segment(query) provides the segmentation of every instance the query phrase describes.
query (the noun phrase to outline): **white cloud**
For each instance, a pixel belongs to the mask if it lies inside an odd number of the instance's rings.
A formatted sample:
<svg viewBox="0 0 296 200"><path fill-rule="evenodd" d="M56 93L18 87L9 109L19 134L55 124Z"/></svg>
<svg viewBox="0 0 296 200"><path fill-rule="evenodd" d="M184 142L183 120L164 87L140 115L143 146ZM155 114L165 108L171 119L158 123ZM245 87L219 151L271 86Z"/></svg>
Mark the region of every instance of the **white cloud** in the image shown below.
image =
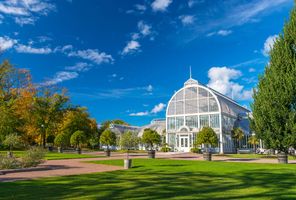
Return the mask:
<svg viewBox="0 0 296 200"><path fill-rule="evenodd" d="M129 116L145 116L149 115L149 112L147 111L143 112L131 113L130 112Z"/></svg>
<svg viewBox="0 0 296 200"><path fill-rule="evenodd" d="M73 51L69 52L68 55L70 57L79 57L85 59L85 60L89 60L99 65L99 64L106 63L113 63L114 60L112 56L103 52L99 52L99 50L95 49L86 49L88 50L83 50ZM72 48L71 44L66 46L65 46L61 49L64 53L67 50L71 50Z"/></svg>
<svg viewBox="0 0 296 200"><path fill-rule="evenodd" d="M6 36L3 37L0 37L0 52L3 51L7 50L13 47L15 43L16 45L17 41Z"/></svg>
<svg viewBox="0 0 296 200"><path fill-rule="evenodd" d="M226 36L231 34L233 32L230 30L219 30L217 33L217 35Z"/></svg>
<svg viewBox="0 0 296 200"><path fill-rule="evenodd" d="M189 25L194 23L195 19L196 18L192 15L183 15L178 18L181 20L181 21L183 25Z"/></svg>
<svg viewBox="0 0 296 200"><path fill-rule="evenodd" d="M36 48L29 45L24 45L20 44L15 47L15 48L18 53L22 53L37 54L48 54L52 53L52 50L49 48L48 47Z"/></svg>
<svg viewBox="0 0 296 200"><path fill-rule="evenodd" d="M143 12L144 11L146 11L147 7L144 5L140 4L136 4L135 7L136 9Z"/></svg>
<svg viewBox="0 0 296 200"><path fill-rule="evenodd" d="M163 103L159 103L159 104L154 106L154 107L151 111L152 114L156 114L164 110L166 106L167 105Z"/></svg>
<svg viewBox="0 0 296 200"><path fill-rule="evenodd" d="M151 29L152 27L150 25L146 24L142 21L139 21L138 23L138 27L139 31L143 36L147 36L151 34Z"/></svg>
<svg viewBox="0 0 296 200"><path fill-rule="evenodd" d="M153 90L153 86L152 85L148 85L146 88L147 92L152 92Z"/></svg>
<svg viewBox="0 0 296 200"><path fill-rule="evenodd" d="M152 9L155 11L162 11L160 12L166 11L168 7L172 2L172 0L154 0L151 5Z"/></svg>
<svg viewBox="0 0 296 200"><path fill-rule="evenodd" d="M262 51L263 55L267 57L268 55L269 57L269 53L272 49L276 40L278 37L278 35L272 35L274 36L269 36L266 40L264 44L264 47Z"/></svg>
<svg viewBox="0 0 296 200"><path fill-rule="evenodd" d="M249 70L247 71L251 72L255 72L257 70L254 68L249 68Z"/></svg>
<svg viewBox="0 0 296 200"><path fill-rule="evenodd" d="M219 30L219 31L208 33L207 36L210 37L215 35L222 36L227 36L233 33L232 32L231 30Z"/></svg>
<svg viewBox="0 0 296 200"><path fill-rule="evenodd" d="M152 114L156 114L163 111L165 109L166 105L167 104L162 103L158 103L160 104L155 105L151 111L150 112L146 111L133 113L130 113L129 116L147 116ZM147 107L147 105L142 105L145 107Z"/></svg>
<svg viewBox="0 0 296 200"><path fill-rule="evenodd" d="M137 52L138 50L139 52L140 45L138 41L132 40L131 41L130 40L124 48L121 54L124 55L125 55Z"/></svg>
<svg viewBox="0 0 296 200"><path fill-rule="evenodd" d="M248 100L252 98L252 91L250 90L244 90L244 86L239 84L235 82L232 80L236 80L242 76L242 75L241 71L224 67L212 67L208 72L209 81L208 86L213 89L225 95L235 99L242 100Z"/></svg>
<svg viewBox="0 0 296 200"><path fill-rule="evenodd" d="M15 17L15 23L19 24L21 26L31 24L32 26L35 22L35 19L32 17Z"/></svg>
<svg viewBox="0 0 296 200"><path fill-rule="evenodd" d="M84 71L88 71L90 69L90 65L87 63L83 62L79 62L72 66L68 66L64 68L67 70L74 71L79 71L77 72Z"/></svg>
<svg viewBox="0 0 296 200"><path fill-rule="evenodd" d="M42 84L39 85L44 86L48 86L55 85L62 82L73 79L78 77L80 75L76 72L72 72L60 71L55 74L54 78L51 79L42 83Z"/></svg>
<svg viewBox="0 0 296 200"><path fill-rule="evenodd" d="M54 10L55 10L55 5L51 3L50 4L48 0L3 0L0 4L0 13L2 13L13 18L17 24L23 25L28 24L34 24L35 22L38 18L38 16L45 15Z"/></svg>

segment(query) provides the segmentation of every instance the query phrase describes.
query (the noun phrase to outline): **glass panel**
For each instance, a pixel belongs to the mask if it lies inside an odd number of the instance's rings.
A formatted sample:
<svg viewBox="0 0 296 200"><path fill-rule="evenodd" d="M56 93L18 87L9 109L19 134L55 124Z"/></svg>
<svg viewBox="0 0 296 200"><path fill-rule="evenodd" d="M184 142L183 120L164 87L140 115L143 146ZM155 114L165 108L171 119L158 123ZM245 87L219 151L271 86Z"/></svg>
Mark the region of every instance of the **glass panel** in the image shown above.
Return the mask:
<svg viewBox="0 0 296 200"><path fill-rule="evenodd" d="M184 147L184 138L181 138L181 147Z"/></svg>
<svg viewBox="0 0 296 200"><path fill-rule="evenodd" d="M208 112L208 99L207 98L205 99L199 99L199 112L201 113Z"/></svg>
<svg viewBox="0 0 296 200"><path fill-rule="evenodd" d="M183 138L185 139L184 146L184 147L188 147L188 138Z"/></svg>
<svg viewBox="0 0 296 200"><path fill-rule="evenodd" d="M170 104L168 110L168 115L175 115L175 102L170 102Z"/></svg>
<svg viewBox="0 0 296 200"><path fill-rule="evenodd" d="M177 101L176 104L176 114L184 114L184 102L182 101Z"/></svg>
<svg viewBox="0 0 296 200"><path fill-rule="evenodd" d="M219 128L219 114L213 114L215 115L210 115L210 127L215 128Z"/></svg>
<svg viewBox="0 0 296 200"><path fill-rule="evenodd" d="M215 99L216 98L209 98L209 111L212 112L218 111L218 105Z"/></svg>
<svg viewBox="0 0 296 200"><path fill-rule="evenodd" d="M184 97L183 96L184 92L183 94L184 90L179 91L176 95L176 101L181 100L183 100Z"/></svg>
<svg viewBox="0 0 296 200"><path fill-rule="evenodd" d="M179 130L180 127L184 125L184 117L176 117L176 130Z"/></svg>
<svg viewBox="0 0 296 200"><path fill-rule="evenodd" d="M168 119L167 117L168 129L169 130L175 130L176 125L176 121L174 117L169 117Z"/></svg>
<svg viewBox="0 0 296 200"><path fill-rule="evenodd" d="M185 93L185 99L196 99L197 97L197 87L189 87L191 88L186 88Z"/></svg>
<svg viewBox="0 0 296 200"><path fill-rule="evenodd" d="M190 128L198 128L198 116L186 116L186 121L185 119L186 123L186 127L187 126Z"/></svg>
<svg viewBox="0 0 296 200"><path fill-rule="evenodd" d="M185 103L185 114L191 114L198 113L198 107L197 100L195 99L191 100L186 100Z"/></svg>
<svg viewBox="0 0 296 200"><path fill-rule="evenodd" d="M208 91L202 88L199 88L199 97L202 98L208 97Z"/></svg>
<svg viewBox="0 0 296 200"><path fill-rule="evenodd" d="M209 126L209 116L207 115L200 115L200 126L201 128L205 126Z"/></svg>

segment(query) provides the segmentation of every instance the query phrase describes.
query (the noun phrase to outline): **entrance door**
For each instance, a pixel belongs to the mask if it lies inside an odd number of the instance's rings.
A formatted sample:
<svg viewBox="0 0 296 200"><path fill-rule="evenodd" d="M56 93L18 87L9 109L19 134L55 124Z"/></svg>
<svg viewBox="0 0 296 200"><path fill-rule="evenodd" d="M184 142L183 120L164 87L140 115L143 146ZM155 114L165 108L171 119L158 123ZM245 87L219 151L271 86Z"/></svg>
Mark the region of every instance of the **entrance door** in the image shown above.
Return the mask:
<svg viewBox="0 0 296 200"><path fill-rule="evenodd" d="M185 135L180 135L179 140L179 151L184 152L188 152L190 151L189 144L189 137L188 135L184 136Z"/></svg>

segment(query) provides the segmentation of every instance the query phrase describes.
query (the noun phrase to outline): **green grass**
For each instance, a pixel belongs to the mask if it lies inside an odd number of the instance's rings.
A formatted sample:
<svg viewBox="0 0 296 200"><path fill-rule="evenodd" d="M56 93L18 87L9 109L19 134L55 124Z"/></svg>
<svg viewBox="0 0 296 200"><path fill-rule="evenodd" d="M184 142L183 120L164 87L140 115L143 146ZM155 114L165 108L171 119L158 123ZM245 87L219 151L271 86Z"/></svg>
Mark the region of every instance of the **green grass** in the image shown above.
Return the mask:
<svg viewBox="0 0 296 200"><path fill-rule="evenodd" d="M254 154L225 154L221 156L223 156L231 157L232 158L242 158L257 159L261 158L272 159L277 159L277 156L275 155L270 155ZM288 159L291 160L295 160L296 158L295 156L289 156ZM215 155L218 156L220 155Z"/></svg>
<svg viewBox="0 0 296 200"><path fill-rule="evenodd" d="M89 158L93 158L104 157L102 156L98 156L86 154L68 153L61 153L51 152L47 152L45 156L45 159L48 160L55 160L68 159L72 159ZM13 153L15 157L19 157L23 155L24 153L24 151L13 151ZM6 154L7 151L0 151L0 154Z"/></svg>
<svg viewBox="0 0 296 200"><path fill-rule="evenodd" d="M30 181L23 181L7 183L0 183L0 199L89 199L139 199L143 200L158 199L259 199L296 199L296 188L295 184L296 176L296 165L263 164L247 163L210 162L200 161L189 161L158 159L133 159L134 168L127 170L122 170L104 173L100 173L63 177L47 178ZM123 165L123 160L105 160L94 162L99 164L118 165Z"/></svg>

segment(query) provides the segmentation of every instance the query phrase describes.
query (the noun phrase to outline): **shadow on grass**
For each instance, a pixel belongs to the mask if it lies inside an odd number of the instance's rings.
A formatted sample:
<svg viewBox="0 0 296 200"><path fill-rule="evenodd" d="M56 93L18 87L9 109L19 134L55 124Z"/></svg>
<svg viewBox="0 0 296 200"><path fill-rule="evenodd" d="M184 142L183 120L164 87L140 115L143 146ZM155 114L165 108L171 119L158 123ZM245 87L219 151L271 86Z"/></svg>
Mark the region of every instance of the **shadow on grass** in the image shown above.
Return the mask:
<svg viewBox="0 0 296 200"><path fill-rule="evenodd" d="M41 199L73 199L77 198L82 199L119 199L167 199L171 198L178 199L280 199L296 199L295 174L295 168L278 166L262 165L252 165L229 163L189 162L183 162L177 165L175 161L158 160L152 161L136 161L135 168L128 170L116 171L112 172L53 178L42 179L33 181L27 181L8 183L0 183L0 199Z"/></svg>

